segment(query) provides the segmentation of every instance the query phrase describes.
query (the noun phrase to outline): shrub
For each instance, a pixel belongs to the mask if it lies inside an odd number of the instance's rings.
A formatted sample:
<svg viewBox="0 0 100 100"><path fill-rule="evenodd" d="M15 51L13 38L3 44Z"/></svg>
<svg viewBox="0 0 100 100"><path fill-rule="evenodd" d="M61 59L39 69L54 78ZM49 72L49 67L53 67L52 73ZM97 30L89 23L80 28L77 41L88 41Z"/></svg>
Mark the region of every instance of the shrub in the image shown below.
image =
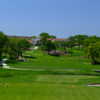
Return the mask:
<svg viewBox="0 0 100 100"><path fill-rule="evenodd" d="M62 52L58 50L53 50L47 53L50 55L55 56L59 56L64 55L64 52Z"/></svg>

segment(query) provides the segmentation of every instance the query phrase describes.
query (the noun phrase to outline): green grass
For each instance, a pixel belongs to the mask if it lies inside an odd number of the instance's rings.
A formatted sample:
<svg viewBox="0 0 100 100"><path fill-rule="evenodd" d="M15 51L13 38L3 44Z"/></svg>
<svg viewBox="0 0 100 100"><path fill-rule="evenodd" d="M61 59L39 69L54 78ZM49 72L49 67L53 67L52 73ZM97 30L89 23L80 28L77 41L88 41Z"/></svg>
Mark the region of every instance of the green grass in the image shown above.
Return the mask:
<svg viewBox="0 0 100 100"><path fill-rule="evenodd" d="M25 71L21 71L5 70L1 69L0 72L0 99L3 100L81 100L99 100L100 96L100 88L98 87L88 87L87 85L91 83L100 83L100 79L99 76L95 76L77 75L69 75L61 74L63 75L57 74L53 74L49 72L39 72Z"/></svg>
<svg viewBox="0 0 100 100"><path fill-rule="evenodd" d="M30 51L26 52L25 56L26 55L30 55L34 57L35 58L30 59L32 58L27 59L27 61L25 62L17 62L12 64L11 62L10 66L12 67L25 68L41 69L43 68L44 69L64 69L68 68L71 69L69 68L78 69L100 69L100 65L92 65L88 59L83 56L84 54L84 52L79 50L73 50L73 52L74 52L72 56L68 55L64 56L56 57L48 55L47 54L40 51Z"/></svg>
<svg viewBox="0 0 100 100"><path fill-rule="evenodd" d="M45 69L42 71L23 71L11 70L7 70L1 69L0 72L0 99L3 100L99 100L100 96L100 87L88 87L88 84L95 83L100 83L100 73L97 73L92 70L93 69L100 69L100 65L91 65L89 60L88 59L84 57L84 52L81 51L77 49L73 49L73 53L71 57L70 55L58 57L50 56L40 51L29 51L24 54L26 55L30 55L34 57L35 58L27 58L27 61L25 62L12 62L8 64L12 67L21 68L41 69ZM67 70L64 69L69 69Z"/></svg>

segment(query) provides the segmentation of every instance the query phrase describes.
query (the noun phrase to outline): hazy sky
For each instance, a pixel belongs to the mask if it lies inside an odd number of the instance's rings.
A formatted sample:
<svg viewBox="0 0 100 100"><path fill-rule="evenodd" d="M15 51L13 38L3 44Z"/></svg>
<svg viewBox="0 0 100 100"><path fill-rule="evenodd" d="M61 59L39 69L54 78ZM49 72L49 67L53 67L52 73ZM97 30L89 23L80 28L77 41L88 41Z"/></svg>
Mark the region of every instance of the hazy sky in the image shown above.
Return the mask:
<svg viewBox="0 0 100 100"><path fill-rule="evenodd" d="M0 30L10 35L37 35L42 32L47 32L51 34L57 35L59 37L66 37L73 34L77 34L82 33L80 34L99 35L100 33L100 0L0 0Z"/></svg>

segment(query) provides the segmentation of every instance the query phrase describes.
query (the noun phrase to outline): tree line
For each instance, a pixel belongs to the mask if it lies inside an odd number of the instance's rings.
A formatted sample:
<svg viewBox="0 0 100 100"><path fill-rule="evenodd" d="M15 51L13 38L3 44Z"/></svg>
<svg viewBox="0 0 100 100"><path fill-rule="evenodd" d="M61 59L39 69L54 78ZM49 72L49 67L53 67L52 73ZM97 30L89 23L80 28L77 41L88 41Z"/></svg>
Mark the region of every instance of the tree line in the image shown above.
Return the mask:
<svg viewBox="0 0 100 100"><path fill-rule="evenodd" d="M55 50L55 51L59 49L59 48L63 49L63 50L65 53L68 52L68 48L72 48L71 49L74 47L78 47L81 51L81 49L85 49L83 50L85 51L87 56L91 61L92 64L100 64L100 37L98 36L91 36L80 34L72 36L71 36L67 38L63 41L52 41L48 39L51 38L56 38L56 36L52 36L47 33L43 32L45 33L42 33L39 35L40 39L40 46L42 50L49 52L53 50Z"/></svg>
<svg viewBox="0 0 100 100"><path fill-rule="evenodd" d="M18 38L14 37L16 38L12 37L14 38L9 37L2 32L0 32L0 61L3 57L7 56L6 57L12 60L16 60L23 56L23 52L25 51L33 45L29 42L27 41L29 40Z"/></svg>
<svg viewBox="0 0 100 100"><path fill-rule="evenodd" d="M72 36L71 36L67 38L62 41L53 41L50 39L56 39L56 36L52 35L51 35L48 33L42 32L39 36L40 39L37 45L42 49L40 50L47 52L48 54L53 51L55 52L52 52L56 55L59 54L58 50L62 50L65 54L66 53L68 52L68 48L73 49L71 48L78 47L80 50L83 49L86 51L87 56L91 61L92 64L100 64L100 37L96 36L91 36L80 34ZM20 38L16 38L16 37L11 38L7 36L2 32L0 32L0 60L4 57L6 56L8 58L14 60L12 59L16 60L20 58L21 57L23 57L23 53L31 47L32 45L28 40ZM36 36L33 36L33 38L36 38Z"/></svg>

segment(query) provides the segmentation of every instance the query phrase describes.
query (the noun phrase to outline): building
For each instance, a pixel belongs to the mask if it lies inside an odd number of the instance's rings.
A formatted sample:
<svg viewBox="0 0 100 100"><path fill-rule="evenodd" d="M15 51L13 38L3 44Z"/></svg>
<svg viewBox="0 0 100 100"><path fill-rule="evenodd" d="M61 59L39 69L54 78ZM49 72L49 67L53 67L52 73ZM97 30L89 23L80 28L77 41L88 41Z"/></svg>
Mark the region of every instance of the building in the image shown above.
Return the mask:
<svg viewBox="0 0 100 100"><path fill-rule="evenodd" d="M68 39L60 38L51 38L47 40L49 40L54 41L52 42L57 41L66 41Z"/></svg>

